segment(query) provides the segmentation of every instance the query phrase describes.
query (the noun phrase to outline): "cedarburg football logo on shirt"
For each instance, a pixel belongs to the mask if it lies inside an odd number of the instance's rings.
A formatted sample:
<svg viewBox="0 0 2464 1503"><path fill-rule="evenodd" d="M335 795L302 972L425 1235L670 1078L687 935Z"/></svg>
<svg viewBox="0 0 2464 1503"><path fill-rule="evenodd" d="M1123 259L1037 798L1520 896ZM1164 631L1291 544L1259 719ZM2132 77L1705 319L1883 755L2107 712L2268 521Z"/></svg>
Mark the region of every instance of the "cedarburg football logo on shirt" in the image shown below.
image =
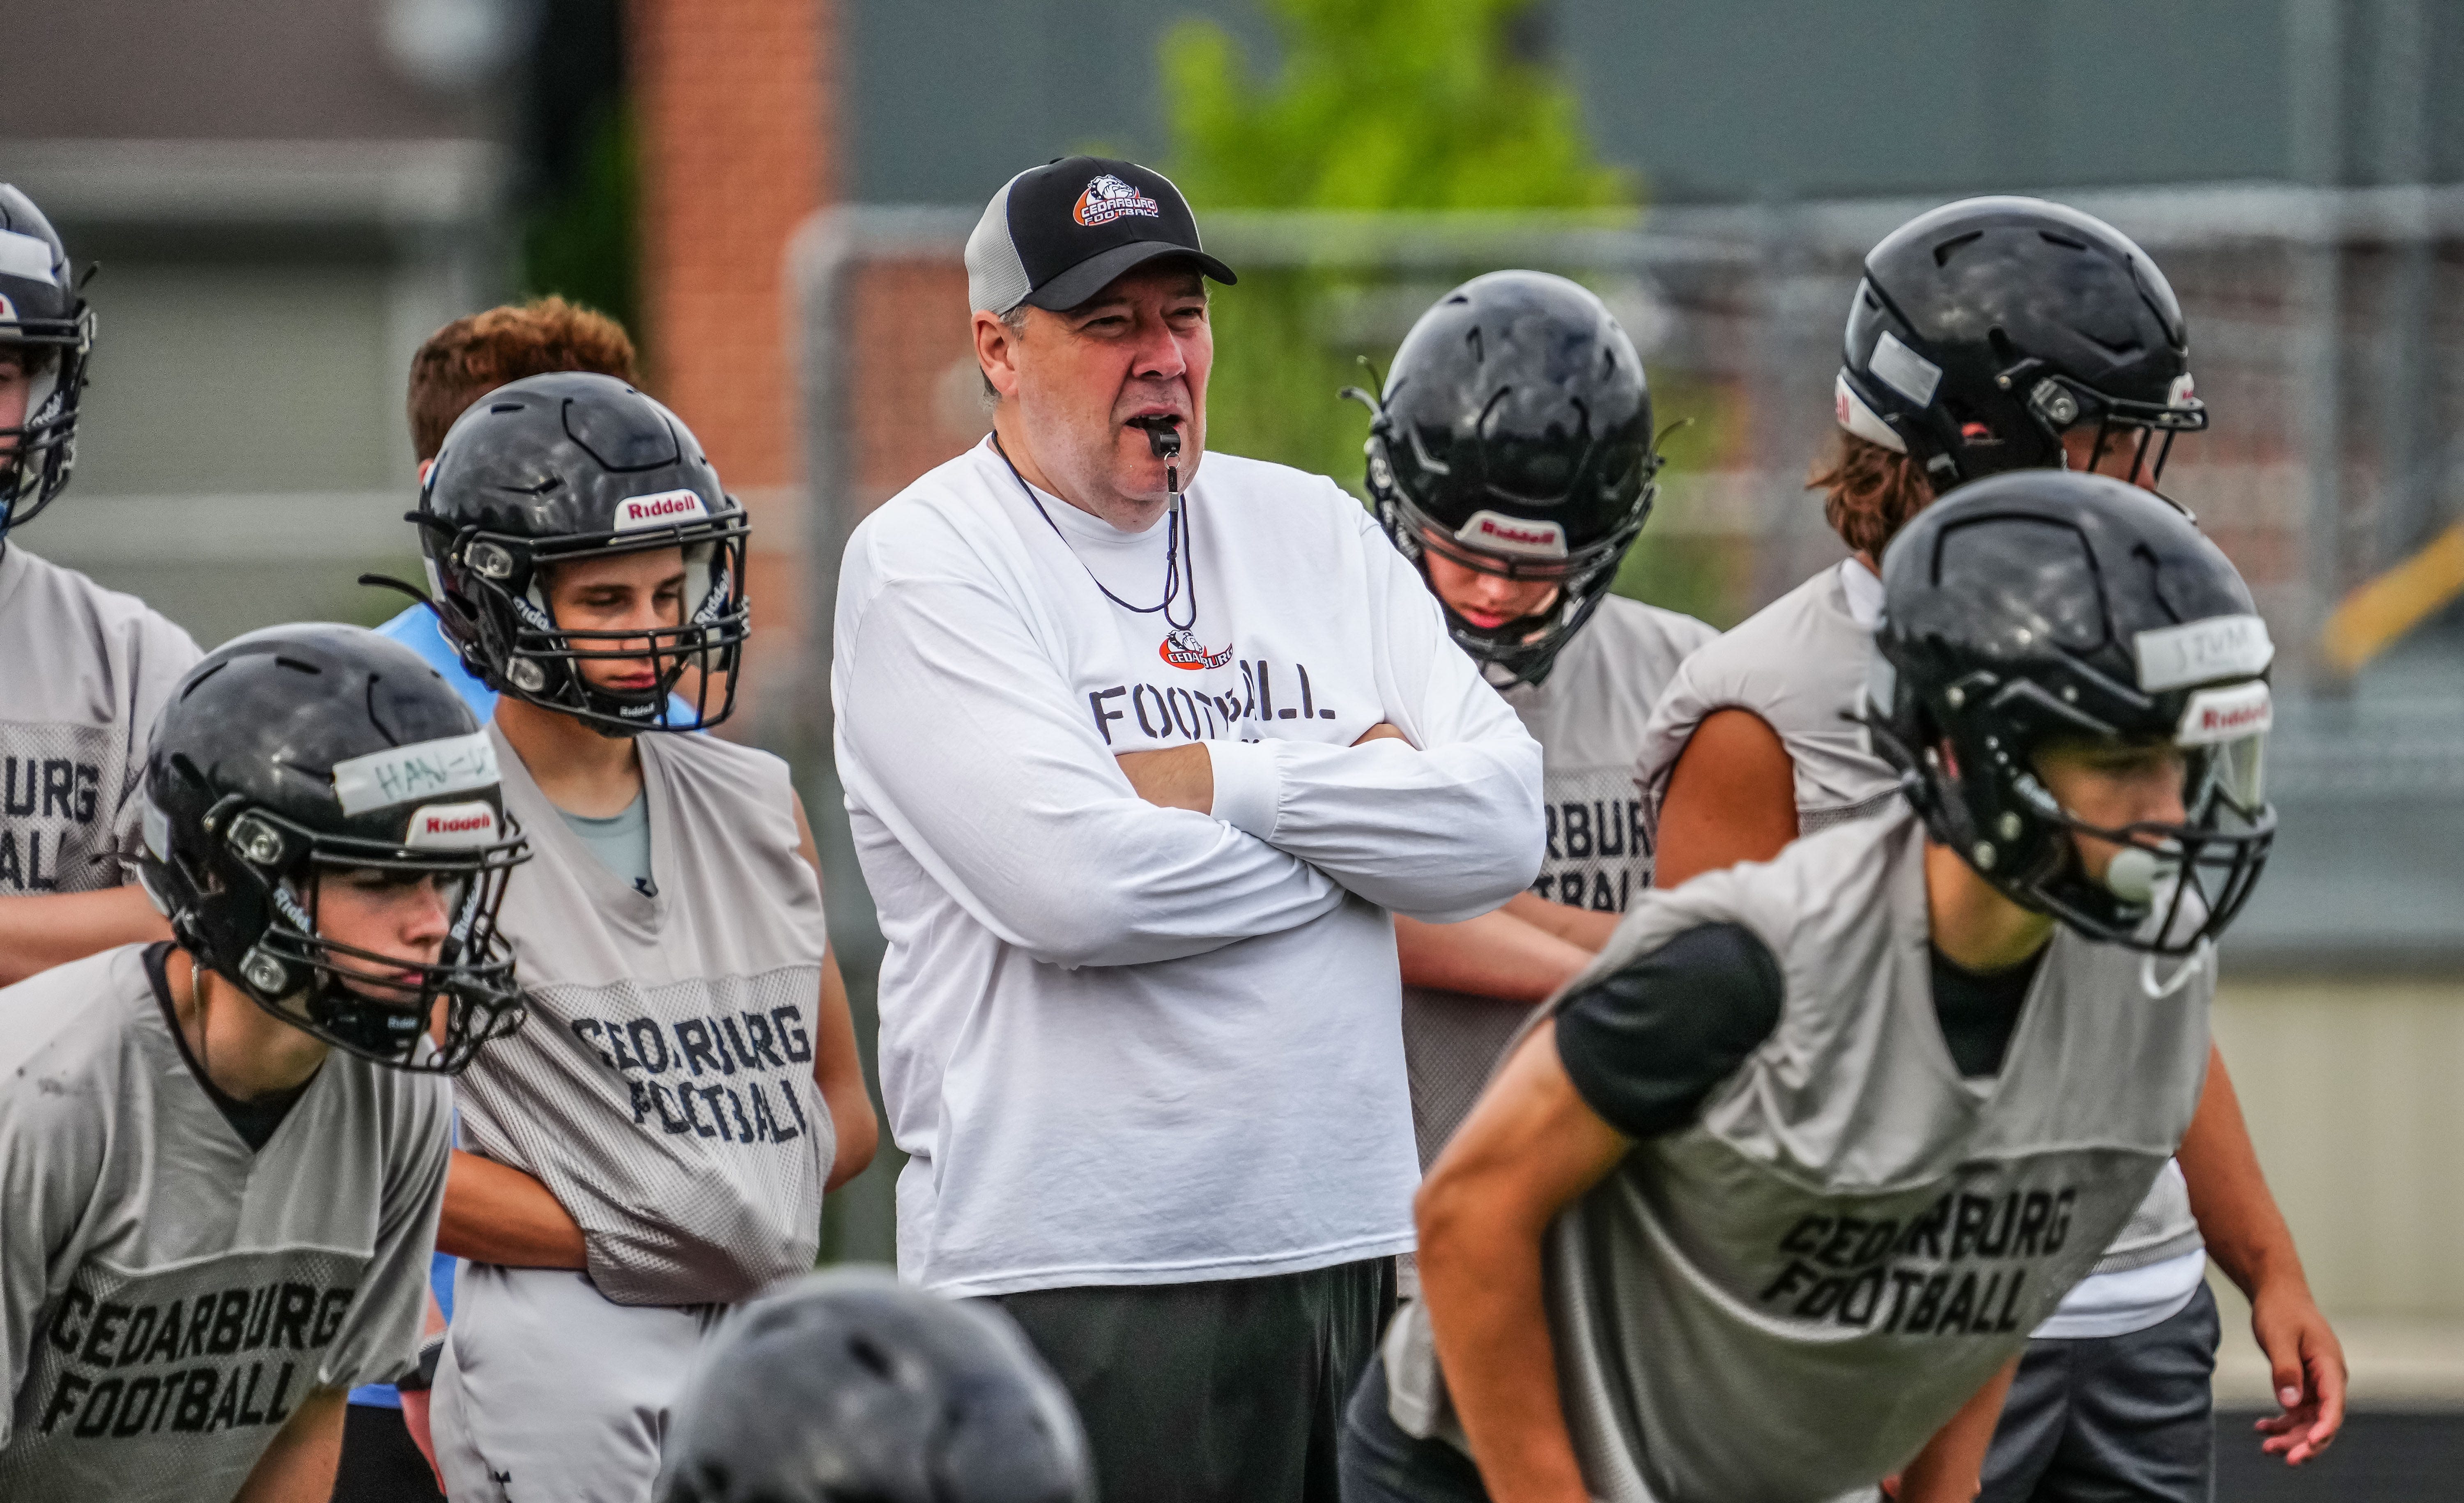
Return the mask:
<svg viewBox="0 0 2464 1503"><path fill-rule="evenodd" d="M1159 656L1167 663L1177 668L1193 671L1221 667L1231 661L1233 649L1228 643L1222 650L1207 649L1190 629L1176 627L1168 630L1158 649Z"/></svg>

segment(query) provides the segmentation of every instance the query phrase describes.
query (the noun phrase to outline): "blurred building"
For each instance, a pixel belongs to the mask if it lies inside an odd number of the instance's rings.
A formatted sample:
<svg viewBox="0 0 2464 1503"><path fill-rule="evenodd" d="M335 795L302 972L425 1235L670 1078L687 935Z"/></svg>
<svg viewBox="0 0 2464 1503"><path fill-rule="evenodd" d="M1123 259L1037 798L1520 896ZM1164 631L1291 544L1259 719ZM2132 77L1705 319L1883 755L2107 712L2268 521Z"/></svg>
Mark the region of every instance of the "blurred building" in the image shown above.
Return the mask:
<svg viewBox="0 0 2464 1503"><path fill-rule="evenodd" d="M2065 188L2248 180L2360 183L2453 182L2464 177L2464 10L2433 0L2185 0L2155 7L2116 0L1539 0L1515 44L1564 70L1579 90L1587 127L1604 158L1639 171L1654 203L1755 202L1976 191L2020 184ZM950 0L923 7L893 0L844 0L849 197L860 202L980 204L1011 171L1094 142L1153 158L1169 144L1156 42L1178 21L1196 15L1224 26L1263 73L1275 62L1274 33L1258 0Z"/></svg>
<svg viewBox="0 0 2464 1503"><path fill-rule="evenodd" d="M467 0L307 6L272 0L187 5L165 0L85 0L11 31L9 86L0 90L0 177L28 190L60 228L76 261L102 266L87 291L99 309L100 338L72 499L26 531L26 544L144 594L209 643L256 624L305 614L370 620L393 608L350 584L360 566L401 566L414 558L401 519L414 493L402 400L409 352L436 325L500 292L508 271L500 231L510 114L485 94L521 40L507 28L518 9Z"/></svg>

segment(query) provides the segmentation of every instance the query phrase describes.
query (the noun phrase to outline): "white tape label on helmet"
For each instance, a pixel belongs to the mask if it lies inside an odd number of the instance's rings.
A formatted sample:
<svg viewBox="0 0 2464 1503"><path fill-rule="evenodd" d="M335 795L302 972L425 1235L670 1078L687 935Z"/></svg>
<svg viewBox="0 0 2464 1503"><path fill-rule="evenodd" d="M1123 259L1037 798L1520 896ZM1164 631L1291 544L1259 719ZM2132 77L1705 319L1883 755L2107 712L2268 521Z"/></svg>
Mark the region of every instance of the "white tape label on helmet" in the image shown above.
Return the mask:
<svg viewBox="0 0 2464 1503"><path fill-rule="evenodd" d="M58 282L51 246L40 237L0 229L0 274L56 286Z"/></svg>
<svg viewBox="0 0 2464 1503"><path fill-rule="evenodd" d="M352 815L395 805L494 785L500 781L493 744L485 730L370 753L336 763L331 774L336 795L345 814Z"/></svg>
<svg viewBox="0 0 2464 1503"><path fill-rule="evenodd" d="M623 532L706 519L710 516L707 505L698 494L689 489L679 489L656 494L626 497L617 504L614 517L614 531Z"/></svg>
<svg viewBox="0 0 2464 1503"><path fill-rule="evenodd" d="M1484 551L1551 559L1567 557L1564 526L1554 520L1534 520L1513 518L1488 509L1474 513L1455 535L1457 542Z"/></svg>
<svg viewBox="0 0 2464 1503"><path fill-rule="evenodd" d="M2273 723L2272 694L2266 682L2255 680L2231 687L2197 691L2190 696L2175 740L2182 745L2211 745L2269 731Z"/></svg>
<svg viewBox="0 0 2464 1503"><path fill-rule="evenodd" d="M498 839L498 824L495 809L483 800L424 806L412 811L404 844L412 850L451 850L485 847Z"/></svg>
<svg viewBox="0 0 2464 1503"><path fill-rule="evenodd" d="M1930 405L1942 375L1942 368L1905 344L1886 330L1881 336L1867 365L1873 374L1921 408Z"/></svg>
<svg viewBox="0 0 2464 1503"><path fill-rule="evenodd" d="M2253 676L2266 670L2275 652L2265 621L2255 614L2236 614L2137 632L2133 640L2139 688L2152 694L2209 680Z"/></svg>

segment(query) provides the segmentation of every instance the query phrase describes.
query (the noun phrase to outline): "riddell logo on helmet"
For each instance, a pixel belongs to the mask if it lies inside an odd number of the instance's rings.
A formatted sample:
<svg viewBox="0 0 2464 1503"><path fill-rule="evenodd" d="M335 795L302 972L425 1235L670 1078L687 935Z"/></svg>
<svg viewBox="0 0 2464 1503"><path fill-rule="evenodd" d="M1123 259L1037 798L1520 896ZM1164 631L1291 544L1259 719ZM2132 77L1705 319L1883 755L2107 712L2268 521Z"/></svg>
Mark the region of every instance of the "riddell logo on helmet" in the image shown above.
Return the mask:
<svg viewBox="0 0 2464 1503"><path fill-rule="evenodd" d="M1112 174L1101 174L1091 180L1075 204L1072 216L1079 225L1089 227L1099 226L1124 216L1160 217L1159 206L1154 198L1143 195L1132 185Z"/></svg>
<svg viewBox="0 0 2464 1503"><path fill-rule="evenodd" d="M404 844L412 849L462 849L490 845L497 838L497 816L493 807L484 802L474 801L453 804L425 806L413 811Z"/></svg>
<svg viewBox="0 0 2464 1503"><path fill-rule="evenodd" d="M1458 542L1487 551L1543 558L1564 558L1567 554L1564 527L1555 521L1515 519L1485 509L1474 514L1455 535Z"/></svg>
<svg viewBox="0 0 2464 1503"><path fill-rule="evenodd" d="M614 530L621 532L707 519L710 515L706 504L698 494L690 490L680 489L663 493L627 497L617 504L614 520Z"/></svg>
<svg viewBox="0 0 2464 1503"><path fill-rule="evenodd" d="M2198 691L2189 697L2175 740L2183 745L2208 745L2239 740L2271 730L2273 719L2272 694L2265 681L2254 681L2227 688Z"/></svg>

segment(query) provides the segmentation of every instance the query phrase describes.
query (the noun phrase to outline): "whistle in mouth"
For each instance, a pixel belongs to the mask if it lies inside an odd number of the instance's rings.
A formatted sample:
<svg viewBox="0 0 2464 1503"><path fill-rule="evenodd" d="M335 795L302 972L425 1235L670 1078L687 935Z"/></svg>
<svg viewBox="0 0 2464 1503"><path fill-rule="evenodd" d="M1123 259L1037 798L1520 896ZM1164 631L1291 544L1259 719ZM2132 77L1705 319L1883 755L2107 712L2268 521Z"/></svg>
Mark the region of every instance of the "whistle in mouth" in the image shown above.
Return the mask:
<svg viewBox="0 0 2464 1503"><path fill-rule="evenodd" d="M1153 456L1161 459L1177 458L1182 447L1177 426L1178 418L1167 415L1153 415L1131 420L1133 425L1142 428L1146 432Z"/></svg>

